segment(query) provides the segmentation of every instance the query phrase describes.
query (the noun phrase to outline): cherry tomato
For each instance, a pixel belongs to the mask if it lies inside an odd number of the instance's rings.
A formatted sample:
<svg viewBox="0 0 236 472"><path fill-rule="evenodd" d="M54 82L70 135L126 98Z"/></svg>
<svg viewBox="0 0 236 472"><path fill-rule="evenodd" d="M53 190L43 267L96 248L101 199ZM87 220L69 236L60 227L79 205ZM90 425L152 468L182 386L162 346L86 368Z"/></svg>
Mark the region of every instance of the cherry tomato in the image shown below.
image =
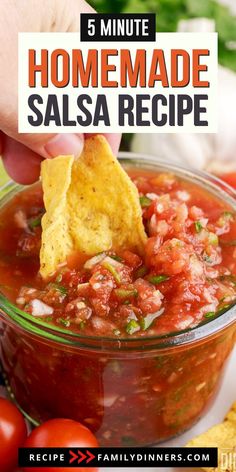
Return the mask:
<svg viewBox="0 0 236 472"><path fill-rule="evenodd" d="M225 174L221 176L220 176L222 180L223 180L234 188L236 188L236 172L230 172L232 173Z"/></svg>
<svg viewBox="0 0 236 472"><path fill-rule="evenodd" d="M90 430L81 424L75 421L67 419L53 419L46 422L35 429L32 432L25 442L24 447L30 448L33 447L78 447L76 448L85 447L98 447L98 441ZM29 467L22 469L26 472L49 472L61 472L62 468L53 467L48 468L43 466L36 469ZM76 468L63 468L63 472L79 471L82 472L97 472L99 469L93 468L74 467Z"/></svg>
<svg viewBox="0 0 236 472"><path fill-rule="evenodd" d="M5 472L11 471L17 464L18 458L18 448L22 446L27 436L27 430L23 415L20 412L15 405L6 399L0 397L0 471Z"/></svg>

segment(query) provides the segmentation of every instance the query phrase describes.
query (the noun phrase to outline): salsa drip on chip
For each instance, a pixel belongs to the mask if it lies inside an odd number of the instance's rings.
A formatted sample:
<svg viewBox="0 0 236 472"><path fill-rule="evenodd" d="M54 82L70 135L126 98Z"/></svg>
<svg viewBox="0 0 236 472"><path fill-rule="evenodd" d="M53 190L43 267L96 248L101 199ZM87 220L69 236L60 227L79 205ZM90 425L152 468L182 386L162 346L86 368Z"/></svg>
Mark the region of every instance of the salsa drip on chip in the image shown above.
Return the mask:
<svg viewBox="0 0 236 472"><path fill-rule="evenodd" d="M45 207L46 212L42 219L42 244L40 254L40 273L44 279L56 271L59 264L63 263L75 251L81 254L92 255L102 251L113 249L118 250L125 247L143 255L145 242L147 238L142 221L142 213L137 189L127 174L123 169L113 154L104 136L94 136L85 141L84 151L78 160L74 160L74 156L59 156L55 159L43 161L41 173Z"/></svg>

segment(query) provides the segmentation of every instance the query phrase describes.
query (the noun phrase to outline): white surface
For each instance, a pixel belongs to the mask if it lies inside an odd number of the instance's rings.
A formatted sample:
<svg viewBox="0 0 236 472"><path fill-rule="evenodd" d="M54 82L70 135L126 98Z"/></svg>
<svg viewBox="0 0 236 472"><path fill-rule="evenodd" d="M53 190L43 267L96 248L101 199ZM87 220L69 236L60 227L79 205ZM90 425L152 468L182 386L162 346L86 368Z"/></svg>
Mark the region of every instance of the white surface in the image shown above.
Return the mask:
<svg viewBox="0 0 236 472"><path fill-rule="evenodd" d="M161 444L161 446L183 446L192 438L202 433L218 422L221 422L233 402L236 401L236 377L235 373L236 359L236 348L235 348L230 360L222 386L218 396L214 404L207 414L190 430L184 434L170 441ZM194 468L195 469L187 468L138 468L138 472L146 472L150 471L157 472L199 472L200 469ZM100 472L135 472L137 468L101 468Z"/></svg>
<svg viewBox="0 0 236 472"><path fill-rule="evenodd" d="M236 14L236 4L235 0L220 0L219 4L220 3L221 3L229 7L230 7L231 11L235 14Z"/></svg>

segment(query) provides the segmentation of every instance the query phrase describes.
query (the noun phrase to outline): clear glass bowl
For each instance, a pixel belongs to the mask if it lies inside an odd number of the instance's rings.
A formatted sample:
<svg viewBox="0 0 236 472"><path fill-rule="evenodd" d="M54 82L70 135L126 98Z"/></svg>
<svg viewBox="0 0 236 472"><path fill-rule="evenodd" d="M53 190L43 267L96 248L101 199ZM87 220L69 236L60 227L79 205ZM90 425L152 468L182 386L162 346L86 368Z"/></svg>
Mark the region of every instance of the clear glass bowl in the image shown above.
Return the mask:
<svg viewBox="0 0 236 472"><path fill-rule="evenodd" d="M82 422L95 432L101 446L110 446L149 445L158 443L183 432L201 417L213 400L220 385L227 361L234 345L236 329L236 308L233 307L215 319L194 328L162 336L149 337L140 339L135 338L115 339L79 335L60 328L53 327L23 312L9 302L4 296L0 294L0 357L8 387L20 407L34 424L55 417L72 418ZM231 188L216 178L207 174L159 162L154 158L122 153L120 159L125 168L134 167L163 172L170 171L187 180L200 185L223 200L236 210L235 193ZM4 206L21 187L10 182L0 190L0 206Z"/></svg>

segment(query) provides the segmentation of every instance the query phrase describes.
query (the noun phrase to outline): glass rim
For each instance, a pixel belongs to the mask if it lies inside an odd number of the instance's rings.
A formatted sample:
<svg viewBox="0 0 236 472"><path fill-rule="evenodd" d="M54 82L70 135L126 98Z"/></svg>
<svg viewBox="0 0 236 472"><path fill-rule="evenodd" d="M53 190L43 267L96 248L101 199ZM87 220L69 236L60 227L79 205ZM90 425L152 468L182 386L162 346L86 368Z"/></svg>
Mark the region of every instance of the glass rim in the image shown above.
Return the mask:
<svg viewBox="0 0 236 472"><path fill-rule="evenodd" d="M120 352L130 350L140 350L144 351L156 349L163 349L184 346L188 344L194 344L209 337L213 336L232 325L236 319L236 302L222 312L212 320L210 319L202 322L194 327L168 333L163 335L136 337L127 337L93 336L76 333L67 329L56 327L38 319L34 319L31 315L25 312L9 301L5 295L0 292L0 314L6 322L10 321L21 329L42 339L74 347L85 347L90 349L105 350L119 350ZM165 164L164 160L160 160L154 156L142 154L126 152L119 152L118 157L125 167L129 167L144 169L155 169L164 172L168 171L174 173L184 179L194 182L194 184L204 187L211 193L228 204L236 211L236 191L229 185L217 177L204 171L197 170L188 166L183 166L170 162ZM16 184L10 180L0 188L0 205L5 199L10 200L7 198L26 187ZM11 191L7 192L10 187Z"/></svg>

